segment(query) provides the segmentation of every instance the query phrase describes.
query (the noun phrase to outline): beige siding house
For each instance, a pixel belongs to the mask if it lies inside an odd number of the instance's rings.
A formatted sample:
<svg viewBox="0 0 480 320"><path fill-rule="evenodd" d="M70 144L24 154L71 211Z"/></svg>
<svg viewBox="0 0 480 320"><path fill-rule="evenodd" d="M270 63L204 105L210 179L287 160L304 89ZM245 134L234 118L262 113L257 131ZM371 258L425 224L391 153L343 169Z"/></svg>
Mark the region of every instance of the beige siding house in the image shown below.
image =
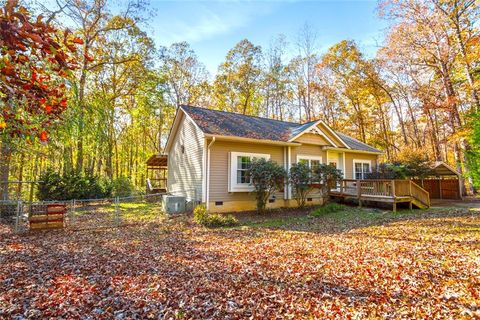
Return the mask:
<svg viewBox="0 0 480 320"><path fill-rule="evenodd" d="M281 165L288 171L291 165L300 161L307 163L312 167L319 163L332 164L342 171L345 179L361 179L377 165L378 159L382 152L355 139L333 130L320 120L302 124L287 122L189 106L181 106L178 110L165 149L168 156L168 193L185 196L188 201L205 204L211 212L220 212L254 210L256 205L253 188L246 179L244 174L252 158L263 158L270 159ZM296 202L292 196L292 188L287 183L282 190L278 192L268 202L269 208L296 206ZM319 204L322 200L321 195L317 190L309 195L308 204Z"/></svg>

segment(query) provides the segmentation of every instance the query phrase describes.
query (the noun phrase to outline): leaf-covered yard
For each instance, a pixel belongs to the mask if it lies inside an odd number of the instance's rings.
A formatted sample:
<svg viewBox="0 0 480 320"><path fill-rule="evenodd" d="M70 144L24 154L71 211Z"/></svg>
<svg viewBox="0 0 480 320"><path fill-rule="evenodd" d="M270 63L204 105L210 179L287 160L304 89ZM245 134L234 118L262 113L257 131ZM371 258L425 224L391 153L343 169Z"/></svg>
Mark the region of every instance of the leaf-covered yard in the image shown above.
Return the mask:
<svg viewBox="0 0 480 320"><path fill-rule="evenodd" d="M240 218L241 226L228 229L206 229L193 224L190 217L183 216L170 219L143 221L125 227L82 231L57 231L16 236L4 225L0 231L0 318L43 318L47 317L95 319L108 318L244 318L362 318L366 317L411 318L474 318L480 316L480 216L478 210L454 209L392 213L376 210L349 209L312 219L306 212L276 212L260 218L250 214Z"/></svg>

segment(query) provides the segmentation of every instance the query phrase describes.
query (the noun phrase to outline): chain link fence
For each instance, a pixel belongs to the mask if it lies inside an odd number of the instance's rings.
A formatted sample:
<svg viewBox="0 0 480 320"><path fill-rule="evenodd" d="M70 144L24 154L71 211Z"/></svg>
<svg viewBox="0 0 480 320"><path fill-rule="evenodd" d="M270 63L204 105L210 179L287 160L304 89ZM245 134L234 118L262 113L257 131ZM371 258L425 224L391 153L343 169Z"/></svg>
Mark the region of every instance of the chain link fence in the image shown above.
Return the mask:
<svg viewBox="0 0 480 320"><path fill-rule="evenodd" d="M81 230L118 227L124 225L154 221L159 221L164 214L162 206L162 194L150 194L125 197L120 197L100 199L87 199L64 201L25 202L20 200L12 201L0 201L0 216L1 222L10 225L16 233L24 232L29 230L29 220L33 216L45 214L47 206L53 204L60 204L66 206L66 214L64 218L64 227L73 230Z"/></svg>

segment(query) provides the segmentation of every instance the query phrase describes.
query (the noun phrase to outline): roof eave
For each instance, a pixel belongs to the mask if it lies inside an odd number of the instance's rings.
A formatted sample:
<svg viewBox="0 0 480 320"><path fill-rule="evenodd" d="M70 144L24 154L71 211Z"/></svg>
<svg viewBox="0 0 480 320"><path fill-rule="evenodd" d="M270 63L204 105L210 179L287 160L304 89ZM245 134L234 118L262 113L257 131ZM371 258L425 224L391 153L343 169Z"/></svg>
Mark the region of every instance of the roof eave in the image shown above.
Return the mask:
<svg viewBox="0 0 480 320"><path fill-rule="evenodd" d="M373 154L377 155L381 155L385 154L384 152L380 151L370 151L362 150L341 148L338 148L326 146L322 148L325 150L331 150L345 152L356 153Z"/></svg>
<svg viewBox="0 0 480 320"><path fill-rule="evenodd" d="M255 143L262 144L281 145L282 146L299 146L303 144L296 142L282 141L263 139L258 139L242 137L234 136L228 136L212 134L204 134L205 139L206 138L211 138L215 137L216 140L226 141L245 142Z"/></svg>

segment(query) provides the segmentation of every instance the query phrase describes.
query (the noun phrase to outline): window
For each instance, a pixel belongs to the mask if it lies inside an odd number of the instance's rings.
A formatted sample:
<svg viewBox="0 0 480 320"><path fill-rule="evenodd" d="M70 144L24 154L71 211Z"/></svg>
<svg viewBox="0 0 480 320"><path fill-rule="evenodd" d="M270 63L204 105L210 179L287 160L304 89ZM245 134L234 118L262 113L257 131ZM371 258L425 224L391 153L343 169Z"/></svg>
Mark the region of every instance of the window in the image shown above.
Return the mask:
<svg viewBox="0 0 480 320"><path fill-rule="evenodd" d="M247 175L246 174L251 165L251 157L249 156L237 156L237 176L236 174L237 180L237 184L241 184L250 183L250 179L247 179Z"/></svg>
<svg viewBox="0 0 480 320"><path fill-rule="evenodd" d="M250 180L247 176L247 172L251 165L252 160L256 158L263 158L269 160L271 155L267 154L247 153L238 152L230 152L230 165L229 188L228 192L249 192L254 190L253 186L250 184Z"/></svg>
<svg viewBox="0 0 480 320"><path fill-rule="evenodd" d="M322 162L322 157L320 156L300 155L298 155L297 158L297 163L301 163L305 164L310 168L312 173L314 173L319 167Z"/></svg>
<svg viewBox="0 0 480 320"><path fill-rule="evenodd" d="M366 179L367 175L367 174L371 172L371 161L369 160L353 160L354 170L354 178L357 179Z"/></svg>

